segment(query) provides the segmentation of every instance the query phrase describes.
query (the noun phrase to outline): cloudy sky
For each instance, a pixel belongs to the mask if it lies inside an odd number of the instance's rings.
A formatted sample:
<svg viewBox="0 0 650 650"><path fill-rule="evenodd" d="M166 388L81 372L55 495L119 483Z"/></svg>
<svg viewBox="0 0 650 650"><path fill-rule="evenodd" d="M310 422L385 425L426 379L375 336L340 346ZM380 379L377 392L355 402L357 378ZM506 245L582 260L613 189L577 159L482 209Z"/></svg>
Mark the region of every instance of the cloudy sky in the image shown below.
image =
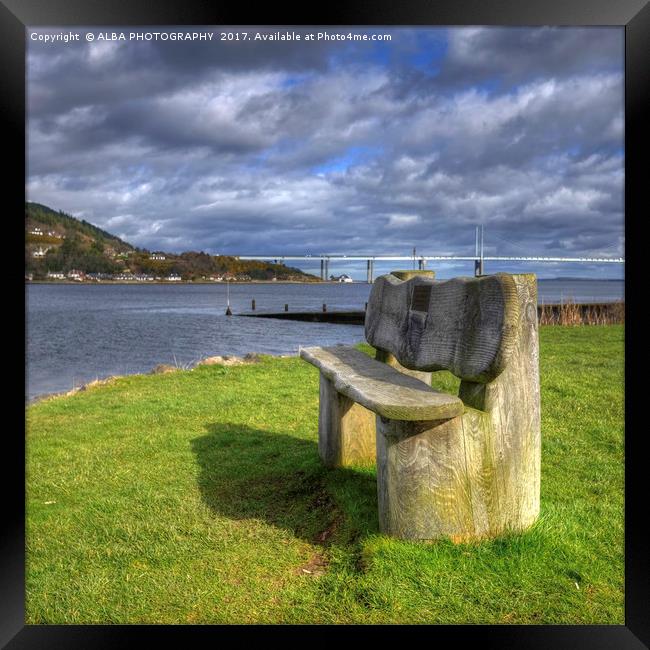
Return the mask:
<svg viewBox="0 0 650 650"><path fill-rule="evenodd" d="M279 28L245 28L249 41L220 42L218 26L211 41L129 40L130 32L159 32L161 28L73 29L81 41L47 43L33 38L69 30L32 30L28 37L28 198L85 219L143 248L176 252L199 249L215 254L411 254L473 254L475 225L485 225L485 255L602 256L623 256L624 172L624 45L622 28L576 28L288 29L303 36L300 41L254 41L255 33L286 32ZM534 270L541 276L621 277L621 265L551 265L536 268L493 263L486 271ZM306 33L390 34L390 41L305 41ZM469 263L433 265L444 276L472 273ZM339 269L364 278L364 263ZM102 40L104 33L124 33L127 40Z"/></svg>

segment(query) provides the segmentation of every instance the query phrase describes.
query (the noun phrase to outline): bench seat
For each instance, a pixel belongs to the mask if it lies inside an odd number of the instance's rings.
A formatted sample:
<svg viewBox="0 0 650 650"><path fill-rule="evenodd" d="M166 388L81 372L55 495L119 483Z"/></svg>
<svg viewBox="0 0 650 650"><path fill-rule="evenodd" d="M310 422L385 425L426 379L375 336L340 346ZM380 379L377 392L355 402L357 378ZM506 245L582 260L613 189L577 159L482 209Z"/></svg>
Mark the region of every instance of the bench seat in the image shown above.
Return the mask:
<svg viewBox="0 0 650 650"><path fill-rule="evenodd" d="M449 419L464 414L464 405L461 399L456 396L436 391L417 379L401 372L384 363L375 360L354 347L339 345L341 346L301 348L300 354L302 358L317 367L326 378L331 381L335 390L369 410L386 419L408 421L428 421Z"/></svg>

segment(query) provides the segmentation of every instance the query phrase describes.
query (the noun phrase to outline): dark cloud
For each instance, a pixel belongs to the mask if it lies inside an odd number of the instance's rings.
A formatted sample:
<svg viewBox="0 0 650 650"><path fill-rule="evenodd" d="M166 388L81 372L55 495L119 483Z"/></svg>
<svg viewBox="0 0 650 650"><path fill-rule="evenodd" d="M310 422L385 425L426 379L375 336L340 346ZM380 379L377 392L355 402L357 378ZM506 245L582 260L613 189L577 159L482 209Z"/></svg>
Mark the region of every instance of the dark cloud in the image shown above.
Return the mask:
<svg viewBox="0 0 650 650"><path fill-rule="evenodd" d="M512 86L533 79L563 77L604 72L615 72L620 73L624 56L624 28L583 27L547 27L536 29L518 27L510 28L489 27L450 30L449 44L446 63L438 81L458 86L464 84L479 84L486 87Z"/></svg>
<svg viewBox="0 0 650 650"><path fill-rule="evenodd" d="M475 224L484 223L489 254L590 255L623 254L623 42L620 28L455 28L428 30L393 29L391 43L222 42L105 42L47 45L30 41L28 64L28 198L76 214L143 247L177 251L192 249L234 254L409 253L415 244L420 252L472 254Z"/></svg>

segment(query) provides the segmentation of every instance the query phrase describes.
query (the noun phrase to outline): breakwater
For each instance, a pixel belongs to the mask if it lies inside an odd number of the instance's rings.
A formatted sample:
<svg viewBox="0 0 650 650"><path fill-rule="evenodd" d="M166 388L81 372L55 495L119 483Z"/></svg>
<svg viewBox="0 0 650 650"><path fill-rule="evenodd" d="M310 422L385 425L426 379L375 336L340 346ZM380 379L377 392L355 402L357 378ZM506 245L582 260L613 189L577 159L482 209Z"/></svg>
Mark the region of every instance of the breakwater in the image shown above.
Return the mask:
<svg viewBox="0 0 650 650"><path fill-rule="evenodd" d="M285 311L287 312L263 313L245 313L237 314L238 316L268 318L308 322L328 323L358 325L363 325L365 320L365 311L347 311L293 312Z"/></svg>

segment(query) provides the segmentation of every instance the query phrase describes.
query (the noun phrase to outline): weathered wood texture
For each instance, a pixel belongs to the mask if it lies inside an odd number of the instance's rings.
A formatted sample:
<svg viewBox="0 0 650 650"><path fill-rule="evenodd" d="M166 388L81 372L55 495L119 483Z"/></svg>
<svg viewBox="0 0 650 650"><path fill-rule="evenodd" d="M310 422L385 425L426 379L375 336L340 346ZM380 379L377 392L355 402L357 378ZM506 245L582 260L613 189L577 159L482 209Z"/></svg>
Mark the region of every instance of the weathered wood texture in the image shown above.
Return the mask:
<svg viewBox="0 0 650 650"><path fill-rule="evenodd" d="M375 461L376 448L375 433L375 415L336 390L330 381L321 372L320 379L319 425L318 447L320 458L327 467L342 467L351 465L370 464Z"/></svg>
<svg viewBox="0 0 650 650"><path fill-rule="evenodd" d="M432 373L418 370L412 370L403 366L392 353L377 348L375 358L379 361L386 363L399 371L423 381L427 385L431 387ZM435 279L435 271L429 270L393 270L390 274L403 281L408 280L414 277L425 277L432 280Z"/></svg>
<svg viewBox="0 0 650 650"><path fill-rule="evenodd" d="M377 460L379 519L381 530L387 534L409 539L434 539L444 536L458 541L493 537L507 532L524 530L534 522L539 512L541 436L540 429L536 284L534 275L512 275L519 307L509 362L503 372L491 383L461 382L460 396L467 406L464 415L443 421L403 422L377 418Z"/></svg>
<svg viewBox="0 0 650 650"><path fill-rule="evenodd" d="M321 372L332 384L335 390L368 409L386 418L400 420L428 420L454 417L463 413L463 402L459 397L436 391L419 380L404 374L384 363L379 363L355 348L347 346L334 346L322 348L302 348L300 354L302 358L319 368Z"/></svg>
<svg viewBox="0 0 650 650"><path fill-rule="evenodd" d="M520 307L514 276L500 273L495 275L476 278L456 278L442 282L418 276L404 282L392 274L381 276L375 281L369 299L365 322L366 339L374 347L393 354L402 365L412 370L429 371L446 369L463 379L476 382L489 382L503 371L514 348Z"/></svg>
<svg viewBox="0 0 650 650"><path fill-rule="evenodd" d="M456 541L477 537L477 519L480 529L485 530L484 495L481 489L482 471L476 472L468 468L465 450L465 427L469 427L468 438L475 432L480 432L476 437L480 440L486 414L471 410L467 415L439 421L406 422L377 418L377 467L378 509L380 529L383 533L405 539L424 540L448 537ZM475 515L473 507L479 505L479 510ZM472 484L478 481L478 489ZM488 502L491 494L487 491Z"/></svg>
<svg viewBox="0 0 650 650"><path fill-rule="evenodd" d="M431 270L394 270L390 273L401 280L408 280L414 277L426 277L431 279L435 279L435 271Z"/></svg>
<svg viewBox="0 0 650 650"><path fill-rule="evenodd" d="M431 372L427 372L408 369L401 365L394 355L386 351L377 349L375 356L376 360L387 364L397 370L405 374L420 380L428 386L431 386L432 374Z"/></svg>
<svg viewBox="0 0 650 650"><path fill-rule="evenodd" d="M492 447L483 454L495 459L493 484L491 489L495 496L499 518L498 529L522 530L534 522L539 514L541 456L541 430L537 290L536 279L533 274L511 275L516 285L519 317L517 324L515 342L512 347L507 366L497 378L488 384L481 384L465 381L461 382L459 395L467 405L487 412L490 416L492 430L488 438Z"/></svg>

